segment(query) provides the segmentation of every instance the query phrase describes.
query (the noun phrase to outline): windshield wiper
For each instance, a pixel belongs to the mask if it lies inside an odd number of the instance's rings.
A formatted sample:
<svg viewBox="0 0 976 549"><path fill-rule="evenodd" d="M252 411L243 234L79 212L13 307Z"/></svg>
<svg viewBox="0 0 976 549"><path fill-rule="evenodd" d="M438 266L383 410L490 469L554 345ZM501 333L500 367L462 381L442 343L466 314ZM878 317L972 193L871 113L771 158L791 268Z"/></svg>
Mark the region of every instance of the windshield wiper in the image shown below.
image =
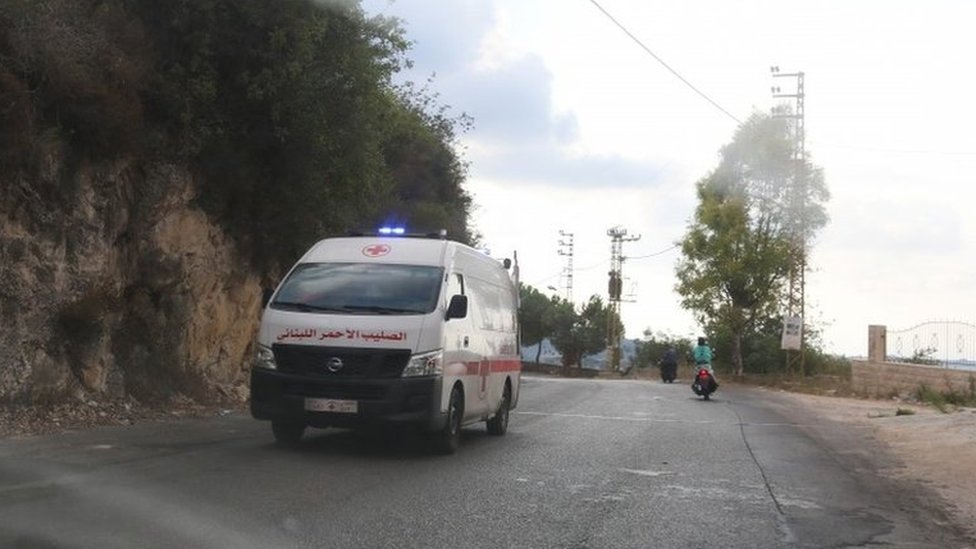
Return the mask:
<svg viewBox="0 0 976 549"><path fill-rule="evenodd" d="M364 305L344 305L341 310L372 312L380 314L422 314L425 312L420 310L383 306L378 306L372 305L368 306Z"/></svg>
<svg viewBox="0 0 976 549"><path fill-rule="evenodd" d="M296 309L297 309L303 312L345 312L345 308L329 307L320 306L297 302L275 301L270 305Z"/></svg>

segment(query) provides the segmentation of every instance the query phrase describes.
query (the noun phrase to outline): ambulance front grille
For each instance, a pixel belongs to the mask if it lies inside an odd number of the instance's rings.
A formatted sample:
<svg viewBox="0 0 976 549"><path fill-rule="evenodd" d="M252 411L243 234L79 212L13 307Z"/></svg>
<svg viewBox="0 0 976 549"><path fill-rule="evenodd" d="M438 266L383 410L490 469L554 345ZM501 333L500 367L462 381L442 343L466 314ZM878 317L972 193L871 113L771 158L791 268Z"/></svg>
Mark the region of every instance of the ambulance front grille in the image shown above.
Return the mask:
<svg viewBox="0 0 976 549"><path fill-rule="evenodd" d="M382 386L377 386L357 384L350 384L332 385L322 382L318 384L300 383L285 383L284 388L284 393L294 396L336 399L342 399L362 401L371 400L383 400L386 396L386 389Z"/></svg>
<svg viewBox="0 0 976 549"><path fill-rule="evenodd" d="M400 377L411 355L410 349L391 350L370 348L346 348L283 344L274 344L272 348L279 372L331 378L387 378Z"/></svg>

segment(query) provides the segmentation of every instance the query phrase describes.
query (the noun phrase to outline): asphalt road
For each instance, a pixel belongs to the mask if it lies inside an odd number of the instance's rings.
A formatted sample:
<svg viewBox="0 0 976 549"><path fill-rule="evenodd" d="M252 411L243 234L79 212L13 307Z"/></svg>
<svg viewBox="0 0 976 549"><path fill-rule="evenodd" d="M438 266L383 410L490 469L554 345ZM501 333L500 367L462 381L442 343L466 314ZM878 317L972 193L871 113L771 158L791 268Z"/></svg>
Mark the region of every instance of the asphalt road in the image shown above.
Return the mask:
<svg viewBox="0 0 976 549"><path fill-rule="evenodd" d="M686 385L633 381L570 380L526 377L520 404L504 438L488 437L482 424L468 427L456 456L433 456L420 441L387 433L362 434L339 430L311 431L298 449L280 449L273 444L269 425L235 413L210 419L95 429L58 435L0 439L0 548L78 548L461 547L868 547L971 547L950 525L928 492L885 479L878 468L890 465L861 431L792 416L786 402L769 393L723 387L711 402L698 401Z"/></svg>

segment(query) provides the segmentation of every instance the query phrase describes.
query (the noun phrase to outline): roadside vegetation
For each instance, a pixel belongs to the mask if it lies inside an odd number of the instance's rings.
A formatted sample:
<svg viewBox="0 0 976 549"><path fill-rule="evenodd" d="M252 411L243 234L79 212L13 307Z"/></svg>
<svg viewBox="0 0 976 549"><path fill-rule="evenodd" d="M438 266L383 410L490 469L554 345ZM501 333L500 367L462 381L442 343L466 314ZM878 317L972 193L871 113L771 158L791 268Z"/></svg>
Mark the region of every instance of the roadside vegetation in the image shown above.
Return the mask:
<svg viewBox="0 0 976 549"><path fill-rule="evenodd" d="M798 249L808 249L817 233L828 221L824 205L829 196L822 171L809 161L799 166L794 159L794 144L787 111L773 114L754 114L738 129L731 142L721 149L719 166L696 183L698 205L686 233L680 242L682 257L676 267L677 289L683 306L694 313L716 351L716 364L740 378L747 374L786 374L793 377L817 375L843 375L849 368L845 361L825 354L813 326L806 320L804 367L799 371L787 371L785 354L780 348L784 309L792 267Z"/></svg>
<svg viewBox="0 0 976 549"><path fill-rule="evenodd" d="M366 14L358 0L0 0L0 283L4 328L0 333L0 406L47 405L90 400L161 402L176 394L207 401L219 390L238 400L252 355L261 287L271 286L304 251L321 238L397 224L413 232L447 231L451 239L478 244L470 223L471 198L464 186L468 170L457 139L472 121L441 103L430 82L406 83L402 73L410 64L410 45L398 20Z"/></svg>
<svg viewBox="0 0 976 549"><path fill-rule="evenodd" d="M679 359L679 363L686 362L691 362L692 350L695 343L688 338L680 337L664 332L656 332L648 329L643 332L643 338L637 341L636 362L635 366L639 369L659 367L661 361L668 349L674 348Z"/></svg>
<svg viewBox="0 0 976 549"><path fill-rule="evenodd" d="M609 322L617 322L617 333L623 333L623 325L619 318L611 312L609 308L599 296L593 295L583 306L578 308L572 303L557 296L548 297L532 286L522 284L520 288L520 318L523 346L538 346L534 362L539 363L542 341L547 338L561 354L563 366L580 366L583 356L599 352L607 347L606 336Z"/></svg>
<svg viewBox="0 0 976 549"><path fill-rule="evenodd" d="M948 413L956 407L976 407L976 377L970 377L968 387L962 388L952 387L944 391L939 391L924 384L920 385L913 395L914 398L923 403L930 405L935 408L944 413Z"/></svg>
<svg viewBox="0 0 976 549"><path fill-rule="evenodd" d="M74 204L72 171L85 164L121 159L189 165L197 176L197 204L221 223L258 267L290 263L315 240L329 234L370 229L382 222L401 223L423 231L446 228L452 238L473 244L478 239L469 226L470 196L463 188L467 168L456 147L456 137L471 124L465 115L453 115L425 85L395 85L392 77L409 64L409 44L395 18L366 17L358 1L316 2L309 0L3 0L0 11L0 170L17 176L20 193L38 197L53 210ZM153 200L170 181L143 182L136 199ZM42 176L52 154L67 159L63 173L53 179Z"/></svg>

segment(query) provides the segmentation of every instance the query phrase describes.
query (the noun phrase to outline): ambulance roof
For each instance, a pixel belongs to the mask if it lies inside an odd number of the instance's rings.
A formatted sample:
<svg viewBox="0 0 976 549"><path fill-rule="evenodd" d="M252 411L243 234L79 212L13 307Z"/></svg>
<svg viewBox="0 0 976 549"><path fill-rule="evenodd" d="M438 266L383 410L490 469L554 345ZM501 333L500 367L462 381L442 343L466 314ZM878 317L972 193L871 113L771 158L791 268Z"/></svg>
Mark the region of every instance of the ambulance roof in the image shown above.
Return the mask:
<svg viewBox="0 0 976 549"><path fill-rule="evenodd" d="M380 236L358 236L350 237L331 238L320 241L311 248L302 259L301 263L313 263L334 262L349 263L370 262L400 264L442 266L445 262L445 252L452 246L460 246L460 244L441 239Z"/></svg>

